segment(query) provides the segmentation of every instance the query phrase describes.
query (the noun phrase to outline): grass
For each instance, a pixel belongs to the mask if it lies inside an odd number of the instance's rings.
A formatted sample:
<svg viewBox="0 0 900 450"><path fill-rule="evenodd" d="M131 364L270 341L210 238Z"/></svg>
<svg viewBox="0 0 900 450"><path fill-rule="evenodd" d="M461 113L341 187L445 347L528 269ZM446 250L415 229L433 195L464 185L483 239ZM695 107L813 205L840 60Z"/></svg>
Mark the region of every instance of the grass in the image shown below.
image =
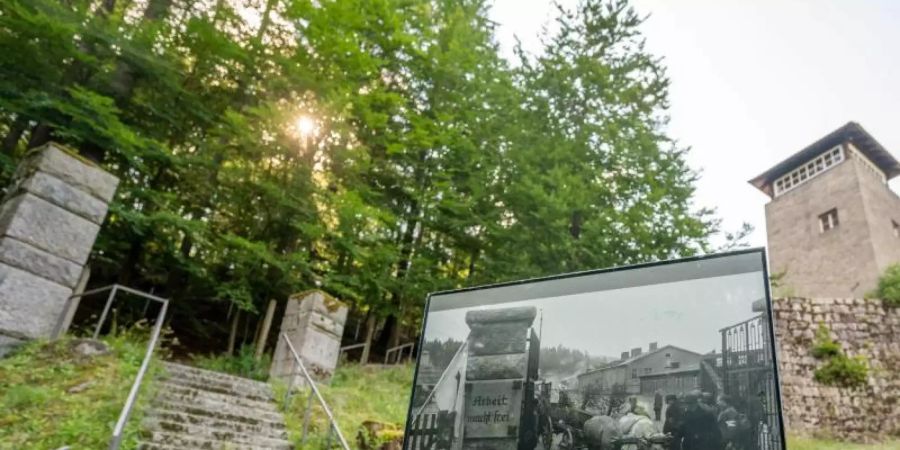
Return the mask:
<svg viewBox="0 0 900 450"><path fill-rule="evenodd" d="M265 381L268 377L269 370L271 363L271 356L267 354L262 355L258 362L255 358L255 350L253 346L249 345L245 345L240 348L237 355L230 355L224 354L200 356L193 356L191 364L200 368L236 375L261 381Z"/></svg>
<svg viewBox="0 0 900 450"><path fill-rule="evenodd" d="M793 436L789 436L787 449L790 450L900 450L900 441L896 440L892 440L879 444L854 444L843 442L808 438Z"/></svg>
<svg viewBox="0 0 900 450"><path fill-rule="evenodd" d="M357 434L365 421L375 421L394 425L401 430L406 418L412 379L412 366L402 365L385 368L374 366L349 365L338 368L329 386L320 384L320 390L334 413L342 433L352 448L356 448ZM302 432L303 414L307 398L306 392L301 391L294 394L289 406L284 413L290 438L301 449L321 448L321 444L325 441L328 429L324 414L320 408L315 407L310 426L310 436L305 446L299 446ZM276 386L277 400L282 402L285 390L285 386Z"/></svg>
<svg viewBox="0 0 900 450"><path fill-rule="evenodd" d="M110 349L110 354L94 356L80 356L71 351L73 339L66 338L50 343L38 341L27 344L0 362L0 449L56 449L68 444L73 450L106 448L116 421L139 368L146 349L146 330L132 330L104 340ZM145 380L145 386L126 429L122 449L134 449L139 431L142 406L151 395L151 372Z"/></svg>

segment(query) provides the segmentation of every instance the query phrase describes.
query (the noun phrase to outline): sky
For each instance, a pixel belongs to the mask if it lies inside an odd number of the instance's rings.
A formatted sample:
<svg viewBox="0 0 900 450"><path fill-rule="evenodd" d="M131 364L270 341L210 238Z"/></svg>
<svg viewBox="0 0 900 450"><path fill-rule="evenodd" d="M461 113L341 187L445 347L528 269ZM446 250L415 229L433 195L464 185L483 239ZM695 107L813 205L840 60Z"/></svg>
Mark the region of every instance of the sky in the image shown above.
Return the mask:
<svg viewBox="0 0 900 450"><path fill-rule="evenodd" d="M463 342L468 335L469 329L465 322L465 315L469 310L535 306L540 312L532 327L540 330L542 347L554 347L559 345L588 352L592 355L616 358L623 352L639 347L646 352L651 342L657 342L659 346L672 345L700 353L707 353L715 349L721 349L720 329L758 315L752 311L752 302L765 296L762 274L758 271L731 275L633 287L507 303L482 307L452 309L429 313L424 333L426 341L452 339Z"/></svg>
<svg viewBox="0 0 900 450"><path fill-rule="evenodd" d="M857 121L895 156L900 156L900 55L900 0L632 0L638 13L649 16L641 27L650 52L662 58L671 81L668 135L690 150L687 161L700 174L695 199L697 207L715 207L725 230L737 230L744 221L756 227L748 242L755 247L765 245L764 205L769 198L748 184L748 180L849 121ZM540 51L539 30L549 22L554 10L549 0L496 0L490 14L498 24L498 41L508 57L517 37L528 51ZM564 7L576 4L576 0L559 0ZM899 185L896 179L892 185L896 192Z"/></svg>

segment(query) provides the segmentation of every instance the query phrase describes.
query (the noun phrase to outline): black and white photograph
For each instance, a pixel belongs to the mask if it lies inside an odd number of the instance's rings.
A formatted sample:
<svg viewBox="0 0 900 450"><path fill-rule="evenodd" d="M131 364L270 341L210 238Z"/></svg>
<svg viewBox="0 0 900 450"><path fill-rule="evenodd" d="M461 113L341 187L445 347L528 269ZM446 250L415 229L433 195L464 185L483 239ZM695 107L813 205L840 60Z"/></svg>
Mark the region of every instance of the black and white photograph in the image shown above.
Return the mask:
<svg viewBox="0 0 900 450"><path fill-rule="evenodd" d="M429 299L408 423L406 449L435 449L748 450L780 450L784 449L763 250L752 251L598 272L589 272L505 285L433 294Z"/></svg>

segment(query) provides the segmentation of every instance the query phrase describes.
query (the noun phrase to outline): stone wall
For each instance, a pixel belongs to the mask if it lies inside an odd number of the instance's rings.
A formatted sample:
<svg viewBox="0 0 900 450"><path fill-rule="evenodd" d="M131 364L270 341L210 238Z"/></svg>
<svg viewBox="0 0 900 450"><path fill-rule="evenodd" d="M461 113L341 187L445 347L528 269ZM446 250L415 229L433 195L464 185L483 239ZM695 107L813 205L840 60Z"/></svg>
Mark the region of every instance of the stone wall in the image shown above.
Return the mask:
<svg viewBox="0 0 900 450"><path fill-rule="evenodd" d="M56 144L50 143L29 153L19 166L0 208L0 357L10 348L25 340L50 336L62 316L68 299L79 280L118 184L117 178Z"/></svg>
<svg viewBox="0 0 900 450"><path fill-rule="evenodd" d="M786 426L791 433L828 434L842 438L861 441L876 440L887 436L900 434L900 308L886 307L880 300L787 298L774 301L775 322ZM810 355L819 324L824 324L849 356L864 355L870 363L871 369L867 386L855 389L831 387L814 381L814 371L823 363Z"/></svg>

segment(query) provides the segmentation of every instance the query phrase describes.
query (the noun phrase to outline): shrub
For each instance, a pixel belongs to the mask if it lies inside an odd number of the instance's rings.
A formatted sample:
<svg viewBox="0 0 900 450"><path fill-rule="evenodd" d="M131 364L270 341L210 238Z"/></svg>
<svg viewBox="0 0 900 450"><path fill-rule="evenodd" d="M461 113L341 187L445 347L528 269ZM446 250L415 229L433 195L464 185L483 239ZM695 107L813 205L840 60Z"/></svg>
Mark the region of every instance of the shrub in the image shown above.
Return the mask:
<svg viewBox="0 0 900 450"><path fill-rule="evenodd" d="M816 381L827 385L845 387L858 387L866 384L869 370L868 362L865 357L861 355L851 358L844 353L841 345L832 338L828 329L824 324L820 324L813 347L811 351L814 357L824 361L823 365L815 370L814 377Z"/></svg>
<svg viewBox="0 0 900 450"><path fill-rule="evenodd" d="M843 352L840 344L831 338L829 330L824 324L820 324L819 329L817 330L815 343L812 349L812 355L818 359L828 359L839 355Z"/></svg>
<svg viewBox="0 0 900 450"><path fill-rule="evenodd" d="M883 300L887 305L896 307L900 306L900 264L893 264L887 268L880 278L875 292L875 296Z"/></svg>
<svg viewBox="0 0 900 450"><path fill-rule="evenodd" d="M823 384L835 386L848 387L857 387L865 385L867 381L869 369L868 362L864 356L860 355L851 358L842 353L831 358L821 367L816 370L814 374L815 380Z"/></svg>

